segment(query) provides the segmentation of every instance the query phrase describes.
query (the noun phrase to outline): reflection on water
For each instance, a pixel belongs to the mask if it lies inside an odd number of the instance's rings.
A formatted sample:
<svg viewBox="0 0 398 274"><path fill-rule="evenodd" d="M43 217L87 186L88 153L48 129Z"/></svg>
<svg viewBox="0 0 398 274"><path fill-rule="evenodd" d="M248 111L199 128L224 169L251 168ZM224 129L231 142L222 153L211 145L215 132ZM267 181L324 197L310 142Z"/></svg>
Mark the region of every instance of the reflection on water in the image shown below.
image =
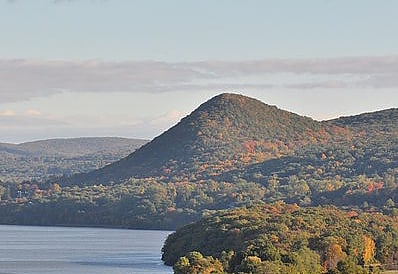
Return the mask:
<svg viewBox="0 0 398 274"><path fill-rule="evenodd" d="M167 274L172 273L172 269L163 265L160 259L160 250L166 237L170 232L164 231L125 230L115 229L89 228L45 227L19 226L0 226L0 274L81 274L143 274L150 273Z"/></svg>

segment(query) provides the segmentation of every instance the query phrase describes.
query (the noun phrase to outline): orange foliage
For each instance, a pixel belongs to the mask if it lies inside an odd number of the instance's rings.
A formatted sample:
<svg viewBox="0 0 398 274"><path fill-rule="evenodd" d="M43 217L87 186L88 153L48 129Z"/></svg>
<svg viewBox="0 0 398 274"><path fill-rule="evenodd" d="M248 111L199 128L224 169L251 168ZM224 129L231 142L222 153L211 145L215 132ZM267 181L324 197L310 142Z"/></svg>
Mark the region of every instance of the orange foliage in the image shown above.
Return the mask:
<svg viewBox="0 0 398 274"><path fill-rule="evenodd" d="M252 153L252 155L255 151L256 142L253 140L249 140L251 141L245 141L243 144L244 149L249 153Z"/></svg>
<svg viewBox="0 0 398 274"><path fill-rule="evenodd" d="M368 193L372 192L376 190L382 189L384 185L384 183L382 182L370 182L368 186Z"/></svg>
<svg viewBox="0 0 398 274"><path fill-rule="evenodd" d="M348 212L347 213L348 217L352 218L353 217L357 217L358 215L359 214L355 211L350 211Z"/></svg>

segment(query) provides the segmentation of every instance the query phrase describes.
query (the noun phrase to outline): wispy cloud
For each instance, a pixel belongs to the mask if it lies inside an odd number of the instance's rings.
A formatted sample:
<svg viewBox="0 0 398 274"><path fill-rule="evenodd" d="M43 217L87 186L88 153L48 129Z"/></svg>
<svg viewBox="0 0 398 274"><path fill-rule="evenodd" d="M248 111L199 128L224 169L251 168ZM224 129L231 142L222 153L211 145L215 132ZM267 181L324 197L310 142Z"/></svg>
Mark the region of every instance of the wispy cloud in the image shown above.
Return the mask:
<svg viewBox="0 0 398 274"><path fill-rule="evenodd" d="M174 124L178 122L181 118L187 114L175 109L173 109L168 112L160 116L154 118L149 121L148 120L149 124L157 126L160 125L162 126L166 124Z"/></svg>
<svg viewBox="0 0 398 274"><path fill-rule="evenodd" d="M322 81L316 82L318 81L312 82L305 82L293 84L289 84L285 85L286 88L299 89L315 89L319 88L328 89L337 89L350 87L354 86L348 82L337 80L331 80L329 81Z"/></svg>
<svg viewBox="0 0 398 274"><path fill-rule="evenodd" d="M347 57L328 59L276 59L233 62L217 61L174 63L147 61L141 62L105 62L96 60L76 62L64 61L49 61L22 59L6 59L0 60L0 102L20 101L36 97L48 96L67 91L78 92L137 92L154 93L176 91L223 90L262 89L277 88L302 89L331 88L335 89L351 87L380 88L398 88L398 56L382 56L380 57Z"/></svg>
<svg viewBox="0 0 398 274"><path fill-rule="evenodd" d="M36 117L41 115L41 112L35 109L29 109L25 111L25 114L29 116L34 116Z"/></svg>
<svg viewBox="0 0 398 274"><path fill-rule="evenodd" d="M368 74L392 72L397 72L398 66L398 56L391 56L355 57L346 57L323 59L275 59L251 61L233 62L204 62L194 63L197 65L201 65L214 72L222 74L226 72L229 74L233 73L238 74L251 74L260 72L277 73L282 73L286 72L302 74L302 73L325 74Z"/></svg>
<svg viewBox="0 0 398 274"><path fill-rule="evenodd" d="M16 128L34 128L41 127L45 128L49 126L63 126L67 125L67 123L63 121L61 121L49 119L42 117L35 117L27 115L18 115L14 114L16 115L0 115L0 130L5 131Z"/></svg>
<svg viewBox="0 0 398 274"><path fill-rule="evenodd" d="M0 111L0 117L5 117L16 116L16 112L12 110L2 110L4 111Z"/></svg>
<svg viewBox="0 0 398 274"><path fill-rule="evenodd" d="M43 116L39 110L33 109L28 109L24 111L17 111L10 109L6 109L4 110L0 110L0 130L8 130L11 128L20 128L18 127L28 128L40 126L40 127L55 126L64 126L68 123L58 120Z"/></svg>

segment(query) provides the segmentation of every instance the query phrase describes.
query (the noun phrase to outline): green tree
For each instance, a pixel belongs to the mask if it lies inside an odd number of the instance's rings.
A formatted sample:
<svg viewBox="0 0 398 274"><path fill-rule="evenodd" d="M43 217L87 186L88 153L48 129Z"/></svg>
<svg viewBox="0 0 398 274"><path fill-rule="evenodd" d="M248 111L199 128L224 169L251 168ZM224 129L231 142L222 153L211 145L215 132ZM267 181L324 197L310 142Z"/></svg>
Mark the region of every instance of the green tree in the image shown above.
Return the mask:
<svg viewBox="0 0 398 274"><path fill-rule="evenodd" d="M204 257L200 252L194 251L189 253L185 256L180 258L173 267L174 273L177 274L220 274L224 273L223 267L221 262L217 259L214 259L212 256Z"/></svg>

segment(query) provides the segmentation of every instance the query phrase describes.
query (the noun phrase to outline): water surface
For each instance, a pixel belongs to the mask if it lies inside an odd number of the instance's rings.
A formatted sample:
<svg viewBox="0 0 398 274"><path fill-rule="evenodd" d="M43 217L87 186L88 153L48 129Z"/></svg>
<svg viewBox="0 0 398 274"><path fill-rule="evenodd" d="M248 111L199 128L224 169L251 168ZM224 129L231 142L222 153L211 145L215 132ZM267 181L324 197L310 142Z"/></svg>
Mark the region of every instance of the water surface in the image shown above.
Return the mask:
<svg viewBox="0 0 398 274"><path fill-rule="evenodd" d="M0 274L121 274L168 274L172 273L172 269L163 265L160 259L162 245L170 231L127 230L117 229L91 228L49 227L21 226L6 226L0 225Z"/></svg>

